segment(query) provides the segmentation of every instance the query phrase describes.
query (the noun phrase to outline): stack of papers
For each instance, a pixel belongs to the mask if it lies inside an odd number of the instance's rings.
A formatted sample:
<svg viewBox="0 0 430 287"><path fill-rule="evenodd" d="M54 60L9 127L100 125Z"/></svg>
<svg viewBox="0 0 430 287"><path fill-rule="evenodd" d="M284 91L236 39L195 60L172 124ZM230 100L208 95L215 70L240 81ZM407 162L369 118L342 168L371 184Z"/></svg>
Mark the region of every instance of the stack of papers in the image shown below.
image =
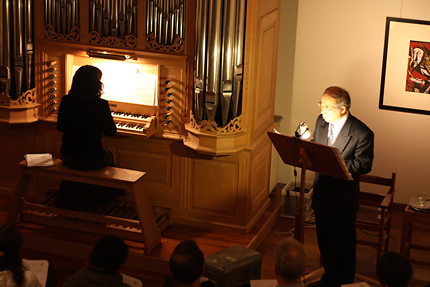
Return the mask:
<svg viewBox="0 0 430 287"><path fill-rule="evenodd" d="M22 259L22 262L24 266L25 267L29 270L33 272L42 286L45 286L47 281L48 270L49 264L47 260L32 260Z"/></svg>
<svg viewBox="0 0 430 287"><path fill-rule="evenodd" d="M131 286L132 287L141 287L143 286L142 281L138 279L125 274L121 273L123 277L123 283L125 283Z"/></svg>
<svg viewBox="0 0 430 287"><path fill-rule="evenodd" d="M277 285L277 280L275 279L264 279L260 280L250 280L250 286L253 287L276 287Z"/></svg>
<svg viewBox="0 0 430 287"><path fill-rule="evenodd" d="M43 153L45 154L26 154L24 157L27 162L27 166L32 167L47 167L52 166L54 165L52 157L52 155L48 153Z"/></svg>

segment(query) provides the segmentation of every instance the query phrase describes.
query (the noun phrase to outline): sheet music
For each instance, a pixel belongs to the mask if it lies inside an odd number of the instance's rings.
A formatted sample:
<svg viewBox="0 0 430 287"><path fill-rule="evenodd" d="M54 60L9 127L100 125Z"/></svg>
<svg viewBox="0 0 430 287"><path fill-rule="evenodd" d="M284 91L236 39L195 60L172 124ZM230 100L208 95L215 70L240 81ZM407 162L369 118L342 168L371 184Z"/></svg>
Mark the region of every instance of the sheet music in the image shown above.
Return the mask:
<svg viewBox="0 0 430 287"><path fill-rule="evenodd" d="M33 272L38 280L41 284L43 286L45 286L47 281L48 272L49 264L47 260L32 260L22 259L22 262L24 266L25 267L29 270Z"/></svg>
<svg viewBox="0 0 430 287"><path fill-rule="evenodd" d="M92 63L92 65L98 68L102 71L102 82L104 86L102 97L103 99L108 100L145 105L156 106L158 103L158 93L157 86L158 76L144 71L142 66L138 64L114 61L110 61L106 63ZM73 65L72 72L72 78L80 66L79 65Z"/></svg>
<svg viewBox="0 0 430 287"><path fill-rule="evenodd" d="M54 165L52 157L52 154L46 153L44 154L28 154L24 155L24 157L27 163L27 166L32 167L43 167L52 166Z"/></svg>
<svg viewBox="0 0 430 287"><path fill-rule="evenodd" d="M157 90L157 76L155 75L148 74L144 74L138 71L137 75L136 86L136 97L137 103L144 103L147 105L157 105L157 96L156 98Z"/></svg>

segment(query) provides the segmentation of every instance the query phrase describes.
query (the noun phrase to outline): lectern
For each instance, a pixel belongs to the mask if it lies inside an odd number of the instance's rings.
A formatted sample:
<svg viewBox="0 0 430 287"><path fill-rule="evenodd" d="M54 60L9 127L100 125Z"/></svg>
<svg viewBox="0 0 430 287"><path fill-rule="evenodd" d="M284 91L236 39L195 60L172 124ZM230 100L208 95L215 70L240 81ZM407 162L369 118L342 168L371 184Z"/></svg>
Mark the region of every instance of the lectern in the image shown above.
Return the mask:
<svg viewBox="0 0 430 287"><path fill-rule="evenodd" d="M304 230L305 218L303 214L304 210L304 196L306 175L306 171L309 170L330 176L345 180L353 180L344 161L338 148L309 141L305 141L298 138L272 132L268 132L268 135L284 163L289 165L296 166L301 168L301 180L300 189L299 208L295 218L295 230L294 237L300 242L304 243Z"/></svg>

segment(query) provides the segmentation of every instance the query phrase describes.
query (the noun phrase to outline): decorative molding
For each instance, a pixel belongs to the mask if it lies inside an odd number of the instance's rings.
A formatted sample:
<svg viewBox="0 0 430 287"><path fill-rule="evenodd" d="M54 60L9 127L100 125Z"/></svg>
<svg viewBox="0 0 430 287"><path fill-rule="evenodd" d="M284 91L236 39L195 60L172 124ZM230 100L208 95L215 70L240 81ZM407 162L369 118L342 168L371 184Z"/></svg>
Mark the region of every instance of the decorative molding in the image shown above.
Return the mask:
<svg viewBox="0 0 430 287"><path fill-rule="evenodd" d="M10 96L6 94L2 93L0 93L0 105L9 106L16 106L21 105L34 104L36 101L35 88L29 90L24 93L16 100L11 100Z"/></svg>
<svg viewBox="0 0 430 287"><path fill-rule="evenodd" d="M80 30L79 28L75 26L71 29L71 33L67 34L62 34L55 32L54 28L52 24L48 24L46 25L45 26L44 37L47 39L52 39L65 40L74 41L76 42L80 40Z"/></svg>
<svg viewBox="0 0 430 287"><path fill-rule="evenodd" d="M200 124L196 122L193 115L191 114L190 124L193 129L197 130L201 133L217 135L238 133L237 132L242 132L242 114L237 117L231 120L227 125L223 127L219 127L216 122L208 120L203 120Z"/></svg>
<svg viewBox="0 0 430 287"><path fill-rule="evenodd" d="M148 49L155 50L170 52L182 53L184 50L185 45L184 44L184 39L180 38L177 34L175 37L174 41L172 45L163 45L158 43L156 38L152 32L151 34L147 35L147 41L146 46Z"/></svg>
<svg viewBox="0 0 430 287"><path fill-rule="evenodd" d="M112 36L102 37L100 33L96 31L91 31L89 35L89 39L90 43L97 44L108 45L120 47L127 47L129 48L136 47L136 37L133 35L128 35L124 36L124 39Z"/></svg>
<svg viewBox="0 0 430 287"><path fill-rule="evenodd" d="M41 105L36 103L35 88L24 92L19 99L15 100L11 100L9 95L0 92L0 122L10 124L19 124L36 122L38 119L38 107Z"/></svg>

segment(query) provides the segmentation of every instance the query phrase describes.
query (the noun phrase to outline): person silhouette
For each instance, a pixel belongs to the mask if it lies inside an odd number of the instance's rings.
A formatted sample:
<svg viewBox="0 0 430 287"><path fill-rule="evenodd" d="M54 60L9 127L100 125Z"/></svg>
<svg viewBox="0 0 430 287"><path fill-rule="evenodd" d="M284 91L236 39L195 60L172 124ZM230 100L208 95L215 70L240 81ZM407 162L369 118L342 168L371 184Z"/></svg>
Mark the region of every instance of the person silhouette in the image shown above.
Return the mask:
<svg viewBox="0 0 430 287"><path fill-rule="evenodd" d="M113 136L117 133L117 128L112 116L108 101L100 98L103 92L102 71L95 66L85 65L79 68L74 75L69 93L62 98L57 117L57 128L62 134L61 158L65 166L78 170L94 170L109 166L115 166L112 152L102 146L102 134ZM85 211L96 208L104 204L111 202L124 192L120 190L64 180L61 184L55 204L56 207Z"/></svg>
<svg viewBox="0 0 430 287"><path fill-rule="evenodd" d="M123 240L119 237L115 235L104 235L97 241L89 255L89 260L84 268L67 278L62 287L91 287L98 286L102 287L106 286L113 287L129 287L129 285L123 282L123 277L119 270L121 266L126 260L128 256L128 248Z"/></svg>
<svg viewBox="0 0 430 287"><path fill-rule="evenodd" d="M413 269L411 264L409 260L405 257L394 251L390 251L382 255L379 261L377 268L377 275L378 279L382 286L393 287L406 287L408 286L413 274Z"/></svg>
<svg viewBox="0 0 430 287"><path fill-rule="evenodd" d="M5 287L42 287L41 283L38 280L33 272L25 268L22 263L22 260L19 253L23 242L21 234L15 229L10 227L2 226L0 229L0 286Z"/></svg>
<svg viewBox="0 0 430 287"><path fill-rule="evenodd" d="M276 248L274 257L275 261L275 266L274 264L276 278L278 283L278 287L292 286L297 287L304 287L304 285L301 281L303 275L306 270L306 254L303 245L295 239L291 238L283 239Z"/></svg>

